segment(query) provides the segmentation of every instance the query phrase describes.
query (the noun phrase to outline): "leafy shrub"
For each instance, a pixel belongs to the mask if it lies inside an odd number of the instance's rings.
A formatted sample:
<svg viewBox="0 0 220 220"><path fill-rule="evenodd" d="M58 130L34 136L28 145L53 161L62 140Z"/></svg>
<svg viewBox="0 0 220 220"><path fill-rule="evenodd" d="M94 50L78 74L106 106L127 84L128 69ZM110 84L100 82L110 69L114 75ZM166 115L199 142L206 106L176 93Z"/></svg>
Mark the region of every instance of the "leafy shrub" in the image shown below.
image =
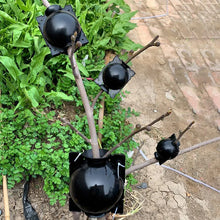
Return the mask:
<svg viewBox="0 0 220 220"><path fill-rule="evenodd" d="M2 109L0 120L1 125L0 140L0 153L1 157L0 164L0 183L3 174L8 176L8 187L12 188L15 184L32 175L33 177L40 176L44 179L44 189L50 199L53 205L58 199L61 204L65 204L66 199L66 195L69 191L69 167L68 154L72 151L80 152L89 148L82 138L71 130L68 126L62 126L60 121L54 119L55 112L52 111L47 114L37 113L34 114L28 110L23 111L18 114L14 115L13 110ZM108 133L103 140L107 144L103 147L107 149L116 144L120 137L115 134L128 135L130 132L130 126L125 124L127 116L125 110L121 109L117 109L122 112L120 114L114 115L110 118L106 117L104 121L105 125L104 131ZM88 136L88 130L86 125L86 117L77 117L77 122L72 122L74 126ZM132 141L130 143L121 148L118 153L124 153L131 148L136 146L136 142ZM110 131L114 128L114 133Z"/></svg>
<svg viewBox="0 0 220 220"><path fill-rule="evenodd" d="M78 102L77 88L75 84L69 60L66 55L62 55L52 58L38 27L36 17L44 14L45 8L39 0L35 1L29 0L25 3L21 0L14 1L10 0L2 0L0 7L0 21L3 26L0 31L0 84L2 91L1 103L6 107L16 106L14 109L36 107L47 107L52 100L58 106L61 100L72 101ZM78 0L72 1L60 1L60 5L68 4L72 4L81 25L90 43L77 52L78 65L83 77L91 77L95 78L104 65L105 50L113 50L120 55L120 49L135 50L140 46L134 43L126 36L127 32L135 27L135 24L128 22L134 14L124 2L114 0L107 2L99 0L87 0L82 3ZM99 86L94 85L95 90L89 90L89 94L94 95ZM120 9L124 10L126 13L120 14ZM51 4L57 4L57 1L51 1Z"/></svg>
<svg viewBox="0 0 220 220"><path fill-rule="evenodd" d="M0 103L3 107L0 112L0 184L2 180L2 173L8 176L8 184L10 188L30 175L35 177L39 175L44 179L44 189L53 205L58 199L64 205L68 191L69 173L68 152L73 151L81 151L89 148L80 137L71 131L69 127L64 127L56 118L53 111L45 113L45 107L49 108L53 102L58 108L63 100L72 101L74 109L80 117L76 115L72 125L89 137L87 120L82 111L82 102L72 74L71 66L68 58L65 54L52 58L37 25L36 17L44 14L45 9L40 0L15 0L0 0L0 23L2 24L0 32L0 86L1 92ZM101 0L86 0L81 2L77 0L68 1L60 0L59 5L72 4L81 25L90 43L79 50L76 55L79 68L82 75L87 92L90 99L94 98L100 88L94 83L85 78L96 78L104 65L105 50L111 50L120 55L121 49L136 50L139 46L131 41L125 34L136 26L128 21L134 14L122 0L112 0L108 2ZM122 138L130 133L131 127L126 124L126 118L130 116L131 112L125 110L119 106L121 99L119 94L114 100L106 95L106 109L104 121L103 136L103 142L106 149L113 147ZM130 141L118 149L117 153L124 153L137 145L134 141ZM97 105L95 111L95 120L97 120L99 106ZM127 167L132 161L127 158ZM57 4L57 1L50 1L51 4ZM126 13L121 13L122 9Z"/></svg>

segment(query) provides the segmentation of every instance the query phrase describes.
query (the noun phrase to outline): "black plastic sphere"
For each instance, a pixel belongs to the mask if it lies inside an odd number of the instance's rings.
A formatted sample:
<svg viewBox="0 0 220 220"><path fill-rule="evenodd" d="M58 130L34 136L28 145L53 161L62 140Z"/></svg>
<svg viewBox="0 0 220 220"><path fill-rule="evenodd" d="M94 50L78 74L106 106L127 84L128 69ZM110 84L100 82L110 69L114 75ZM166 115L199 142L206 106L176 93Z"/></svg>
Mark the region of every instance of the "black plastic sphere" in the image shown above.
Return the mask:
<svg viewBox="0 0 220 220"><path fill-rule="evenodd" d="M114 63L106 66L106 67L103 71L103 81L105 86L109 89L115 90L122 89L128 81L129 77L128 76L128 72L126 67L121 64L115 63Z"/></svg>
<svg viewBox="0 0 220 220"><path fill-rule="evenodd" d="M172 159L176 157L178 155L179 151L179 142L175 143L172 139L168 138L168 139L161 140L158 144L156 148L157 152L155 152L155 158L160 161L158 162L161 164L170 159Z"/></svg>
<svg viewBox="0 0 220 220"><path fill-rule="evenodd" d="M43 31L44 35L48 42L52 45L60 48L64 48L70 46L71 44L71 37L75 32L79 33L80 31L80 26L76 18L70 13L63 10L58 10L54 12L53 8L51 10L53 13L50 14L45 22ZM51 11L47 12L50 13L50 12Z"/></svg>
<svg viewBox="0 0 220 220"><path fill-rule="evenodd" d="M63 10L62 9L60 5L51 5L46 9L45 14L47 17L51 14L59 10Z"/></svg>
<svg viewBox="0 0 220 220"><path fill-rule="evenodd" d="M112 165L108 160L108 158L92 159L86 158L84 165L79 168L72 173L70 183L70 194L72 199L77 206L83 211L92 215L97 216L108 212L114 207L121 197L123 192L123 185L124 185L123 181L117 174L117 169L113 169Z"/></svg>

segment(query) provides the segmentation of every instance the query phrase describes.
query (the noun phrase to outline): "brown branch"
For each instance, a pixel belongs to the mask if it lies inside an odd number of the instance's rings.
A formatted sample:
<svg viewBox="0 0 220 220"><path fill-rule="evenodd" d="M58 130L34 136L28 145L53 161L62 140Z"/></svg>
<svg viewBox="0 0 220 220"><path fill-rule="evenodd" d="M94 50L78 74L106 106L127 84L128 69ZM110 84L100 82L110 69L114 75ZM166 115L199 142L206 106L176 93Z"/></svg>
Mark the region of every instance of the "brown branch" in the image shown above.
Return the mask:
<svg viewBox="0 0 220 220"><path fill-rule="evenodd" d="M158 42L154 42L158 40L159 36L158 34L153 40L144 47L139 50L135 53L129 58L125 61L126 65L128 63L137 56L144 51L150 47L154 46L159 47L160 45L160 43Z"/></svg>
<svg viewBox="0 0 220 220"><path fill-rule="evenodd" d="M98 137L100 145L101 145L102 139L102 135L100 131L103 127L104 110L105 108L105 96L104 96L101 101L100 103L101 107L99 110L99 114L98 125L99 128ZM115 56L112 52L112 51L107 50L105 53L105 65L107 65L113 57L114 56Z"/></svg>
<svg viewBox="0 0 220 220"><path fill-rule="evenodd" d="M51 5L50 4L47 0L42 0L43 5L47 8Z"/></svg>
<svg viewBox="0 0 220 220"><path fill-rule="evenodd" d="M184 131L180 131L179 134L179 135L175 142L178 142L182 136L183 136L186 131L188 131L195 122L196 121L192 121L186 128Z"/></svg>
<svg viewBox="0 0 220 220"><path fill-rule="evenodd" d="M108 156L114 151L118 148L129 139L136 134L144 130L150 131L151 130L151 126L161 120L163 120L163 119L171 114L171 111L168 112L162 115L147 125L141 128L137 128L136 126L136 128L131 134L126 137L120 142L106 153L103 157L107 157Z"/></svg>
<svg viewBox="0 0 220 220"><path fill-rule="evenodd" d="M66 120L68 119L62 118L59 116L59 118L58 116L59 120L68 125L71 129L72 130L77 134L83 138L87 143L91 144L91 140L89 139L83 134L79 131L68 121Z"/></svg>
<svg viewBox="0 0 220 220"><path fill-rule="evenodd" d="M220 141L220 136L215 138L214 138L200 143L192 146L188 148L181 150L178 155L181 155L191 151L195 150L199 148L207 145L212 143ZM154 158L152 158L147 161L143 163L132 166L130 168L126 169L125 174L126 175L128 175L133 172L143 168L150 165L159 162Z"/></svg>
<svg viewBox="0 0 220 220"><path fill-rule="evenodd" d="M101 145L102 139L102 135L100 131L103 127L104 110L105 108L105 96L104 96L100 103L101 107L99 110L99 114L98 127L99 127L98 138Z"/></svg>
<svg viewBox="0 0 220 220"><path fill-rule="evenodd" d="M91 144L92 148L93 158L100 158L98 141L93 113L92 109L90 106L90 105L86 91L80 74L76 61L74 54L74 49L77 48L73 45L76 42L72 41L72 45L74 46L69 47L67 51L71 64L73 74L75 78L75 79L83 104L87 118L89 129L90 134L91 138ZM74 35L72 38L72 40L74 39Z"/></svg>
<svg viewBox="0 0 220 220"><path fill-rule="evenodd" d="M93 111L95 106L95 105L98 99L102 94L102 93L105 91L101 89L101 90L96 96L93 101L92 106L91 107Z"/></svg>

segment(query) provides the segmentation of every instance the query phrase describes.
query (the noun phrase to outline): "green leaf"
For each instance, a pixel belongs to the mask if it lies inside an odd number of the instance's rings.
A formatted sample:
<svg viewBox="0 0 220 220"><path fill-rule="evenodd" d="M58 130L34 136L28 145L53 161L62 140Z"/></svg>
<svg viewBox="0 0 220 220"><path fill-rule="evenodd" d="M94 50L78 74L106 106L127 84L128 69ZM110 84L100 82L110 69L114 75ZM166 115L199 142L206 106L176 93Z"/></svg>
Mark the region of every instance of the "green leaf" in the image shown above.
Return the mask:
<svg viewBox="0 0 220 220"><path fill-rule="evenodd" d="M126 31L124 29L122 24L121 23L117 23L114 27L112 33L114 35L125 35L126 33Z"/></svg>
<svg viewBox="0 0 220 220"><path fill-rule="evenodd" d="M46 95L49 101L50 100L57 99L57 98L60 99L67 101L73 101L73 97L71 96L69 96L62 92L58 92L52 91L48 93L46 93Z"/></svg>
<svg viewBox="0 0 220 220"><path fill-rule="evenodd" d="M81 4L79 0L75 0L76 14L76 16L80 16L81 10Z"/></svg>
<svg viewBox="0 0 220 220"><path fill-rule="evenodd" d="M27 8L22 0L18 0L16 1L18 5L20 8L21 9L25 11L27 11Z"/></svg>
<svg viewBox="0 0 220 220"><path fill-rule="evenodd" d="M28 100L31 102L32 106L36 108L39 104L40 98L40 96L38 91L36 87L32 86L29 90L25 89L24 88L24 92Z"/></svg>
<svg viewBox="0 0 220 220"><path fill-rule="evenodd" d="M30 72L29 77L30 83L33 83L36 79L38 73L43 70L44 66L43 64L45 56L49 54L50 54L50 52L49 48L45 47L41 49L40 53L34 56L31 60Z"/></svg>
<svg viewBox="0 0 220 220"><path fill-rule="evenodd" d="M112 37L107 37L103 39L98 42L97 41L96 47L107 47L108 44L111 38Z"/></svg>
<svg viewBox="0 0 220 220"><path fill-rule="evenodd" d="M18 30L14 30L13 33L13 44L15 45L18 40L20 37L22 33L22 31Z"/></svg>
<svg viewBox="0 0 220 220"><path fill-rule="evenodd" d="M82 76L89 77L89 74L85 66L81 65L83 64L77 61L77 64L80 72ZM73 74L72 73L72 75L73 75Z"/></svg>
<svg viewBox="0 0 220 220"><path fill-rule="evenodd" d="M3 19L10 22L11 23L17 23L17 21L15 20L5 12L4 11L0 11L0 18L4 18Z"/></svg>
<svg viewBox="0 0 220 220"><path fill-rule="evenodd" d="M7 49L4 47L0 45L0 51L4 57L5 56L9 53L8 52Z"/></svg>
<svg viewBox="0 0 220 220"><path fill-rule="evenodd" d="M15 81L18 79L18 76L23 74L18 68L14 61L14 60L9 57L5 56L0 56L0 63L2 63L12 77Z"/></svg>

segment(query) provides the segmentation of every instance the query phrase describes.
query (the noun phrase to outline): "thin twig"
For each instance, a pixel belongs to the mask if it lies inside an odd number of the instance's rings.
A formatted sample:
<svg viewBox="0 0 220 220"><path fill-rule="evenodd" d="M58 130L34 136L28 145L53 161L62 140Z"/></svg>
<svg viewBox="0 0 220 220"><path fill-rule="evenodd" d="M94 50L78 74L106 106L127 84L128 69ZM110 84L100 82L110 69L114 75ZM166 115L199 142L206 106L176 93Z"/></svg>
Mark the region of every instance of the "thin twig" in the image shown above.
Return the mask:
<svg viewBox="0 0 220 220"><path fill-rule="evenodd" d="M101 101L100 103L101 107L99 110L99 114L98 125L99 128L98 137L100 145L101 145L102 141L102 135L100 131L103 127L104 110L105 108L105 96L104 96Z"/></svg>
<svg viewBox="0 0 220 220"><path fill-rule="evenodd" d="M98 136L98 140L101 148L102 139L102 135L100 131L103 127L104 110L105 108L105 96L104 96L101 101L100 104L101 106L99 110L98 126L99 127ZM107 65L110 61L114 55L112 52L112 51L107 50L105 53L105 65Z"/></svg>
<svg viewBox="0 0 220 220"><path fill-rule="evenodd" d="M141 150L144 145L145 141L142 141L139 147L138 146L138 151L135 156L133 160L132 164L133 166Z"/></svg>
<svg viewBox="0 0 220 220"><path fill-rule="evenodd" d="M149 124L141 128L136 128L131 134L126 137L120 142L106 153L103 157L107 157L108 156L114 151L118 148L129 139L136 134L144 130L150 131L151 130L151 126L161 120L163 120L163 119L171 114L171 111L168 112L162 115L153 121Z"/></svg>
<svg viewBox="0 0 220 220"><path fill-rule="evenodd" d="M93 101L92 106L91 107L93 111L94 109L95 105L98 99L104 91L104 90L101 89L101 90L96 96Z"/></svg>
<svg viewBox="0 0 220 220"><path fill-rule="evenodd" d="M212 143L220 141L220 136L215 138L214 138L200 143L192 146L188 148L181 150L178 155L181 155L194 150L207 145ZM126 175L128 175L133 172L143 168L150 165L159 162L154 158L152 158L147 161L143 163L132 166L130 168L126 169L125 174Z"/></svg>
<svg viewBox="0 0 220 220"><path fill-rule="evenodd" d="M159 47L160 45L160 43L158 42L154 42L158 40L159 36L158 34L153 40L144 47L139 50L135 53L129 58L125 61L126 65L128 63L137 56L145 50L149 48L150 47L154 46Z"/></svg>
<svg viewBox="0 0 220 220"><path fill-rule="evenodd" d="M74 48L72 47L73 46L69 47L67 51L71 64L73 74L75 78L76 82L83 104L87 118L89 129L90 134L91 138L91 144L92 148L93 158L100 158L98 141L95 124L92 108L91 109L90 105L86 91L80 74L76 61L73 51ZM72 42L73 45L76 42Z"/></svg>
<svg viewBox="0 0 220 220"><path fill-rule="evenodd" d="M186 128L184 131L180 131L179 134L178 139L177 137L176 142L178 142L182 136L183 136L186 131L188 131L195 122L196 121L192 121Z"/></svg>
<svg viewBox="0 0 220 220"><path fill-rule="evenodd" d="M43 5L47 8L51 5L50 4L47 0L42 0Z"/></svg>
<svg viewBox="0 0 220 220"><path fill-rule="evenodd" d="M83 134L74 127L68 120L64 118L58 117L60 121L61 121L69 126L71 129L72 130L77 134L83 138L87 143L91 144L91 140L89 139Z"/></svg>

